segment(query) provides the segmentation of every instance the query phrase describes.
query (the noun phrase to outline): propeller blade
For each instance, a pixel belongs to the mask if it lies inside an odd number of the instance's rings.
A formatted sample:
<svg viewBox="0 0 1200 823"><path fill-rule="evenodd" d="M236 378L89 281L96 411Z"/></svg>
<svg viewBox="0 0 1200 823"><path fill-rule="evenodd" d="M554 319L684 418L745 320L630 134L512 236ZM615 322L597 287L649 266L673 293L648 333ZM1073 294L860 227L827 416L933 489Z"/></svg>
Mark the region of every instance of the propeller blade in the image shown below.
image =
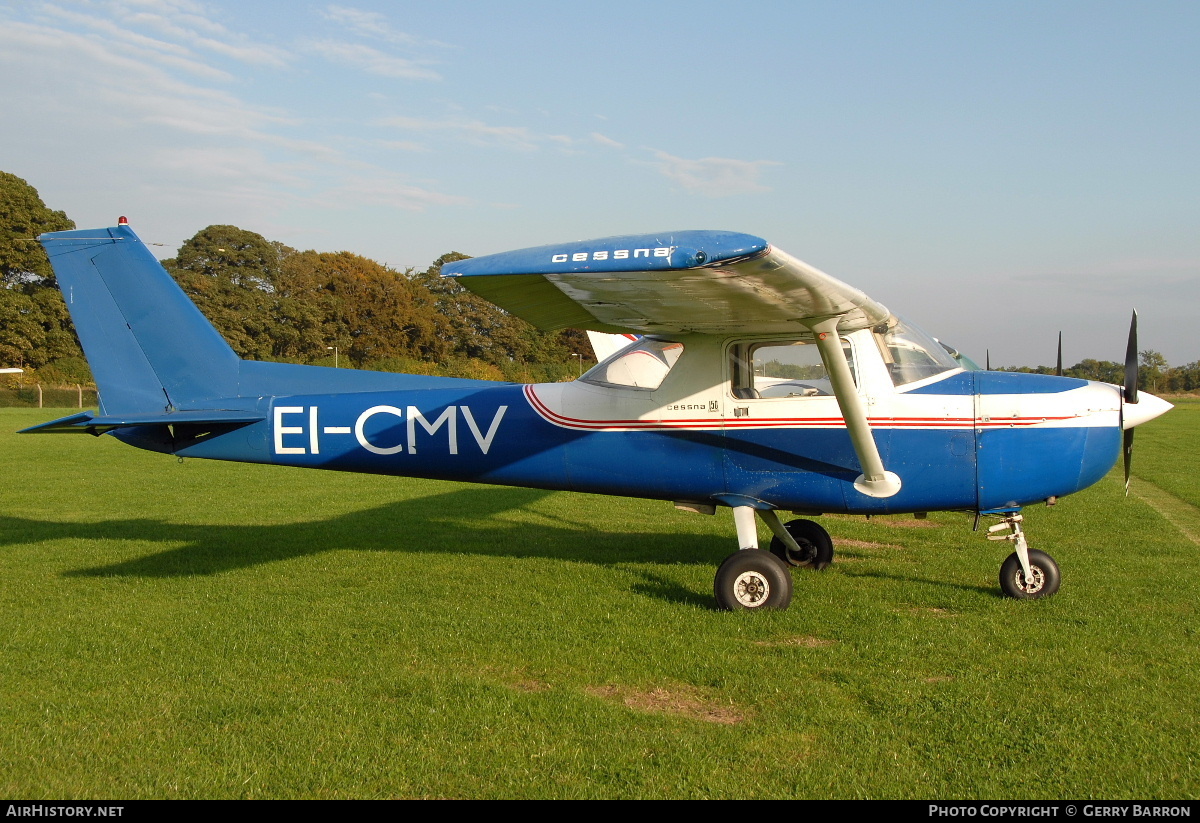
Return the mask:
<svg viewBox="0 0 1200 823"><path fill-rule="evenodd" d="M1062 342L1062 333L1060 330L1058 337L1057 361L1055 374L1060 377L1063 376Z"/></svg>
<svg viewBox="0 0 1200 823"><path fill-rule="evenodd" d="M1124 479L1125 481L1125 493L1127 497L1129 493L1134 436L1134 429L1130 428L1123 432Z"/></svg>
<svg viewBox="0 0 1200 823"><path fill-rule="evenodd" d="M985 370L991 371L990 364L990 350L985 349Z"/></svg>
<svg viewBox="0 0 1200 823"><path fill-rule="evenodd" d="M1131 321L1125 364L1124 399L1126 403L1138 403L1138 362L1137 339L1137 313L1134 309Z"/></svg>

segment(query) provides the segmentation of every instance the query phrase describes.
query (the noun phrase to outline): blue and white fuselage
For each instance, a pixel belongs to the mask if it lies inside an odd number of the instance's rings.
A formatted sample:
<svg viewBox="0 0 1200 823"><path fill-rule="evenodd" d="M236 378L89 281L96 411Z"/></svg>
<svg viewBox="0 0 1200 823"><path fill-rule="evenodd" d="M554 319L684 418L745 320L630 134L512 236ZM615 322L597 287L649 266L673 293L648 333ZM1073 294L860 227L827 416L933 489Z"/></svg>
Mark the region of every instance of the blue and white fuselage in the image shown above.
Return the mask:
<svg viewBox="0 0 1200 823"><path fill-rule="evenodd" d="M1121 453L1121 397L1117 387L1070 378L954 369L912 385L868 396L872 429L888 468L905 479L898 494L880 499L856 493L852 484L861 471L833 395L744 399L733 397L715 352L729 341L680 336L686 357L715 367L707 379L699 368L675 368L653 392L581 381L532 385L469 383L463 386L380 391L292 394L263 398L255 407L264 419L238 428L236 436L203 437L193 442L185 425L168 450L179 455L393 475L425 477L716 504L739 499L790 511L873 513L1012 508L1085 489L1109 472Z"/></svg>
<svg viewBox="0 0 1200 823"><path fill-rule="evenodd" d="M1017 546L1014 596L1038 596L1045 580L1021 537L1017 508L1062 497L1092 485L1111 469L1121 452L1124 431L1170 408L1158 398L1080 379L965 369L944 347L856 290L748 235L709 231L617 238L536 249L459 262L447 273L510 311L548 329L575 325L634 339L571 383L525 385L241 361L124 223L111 229L54 233L42 237L100 389L101 408L34 427L33 431L105 432L135 446L182 456L663 499L698 512L733 507L741 548L757 548L756 512L777 537L771 550L793 565L823 566L824 530L807 520L783 526L774 512L875 514L945 510L1007 513ZM731 608L787 605L791 589L774 564L749 556L727 561L717 578L717 602Z"/></svg>

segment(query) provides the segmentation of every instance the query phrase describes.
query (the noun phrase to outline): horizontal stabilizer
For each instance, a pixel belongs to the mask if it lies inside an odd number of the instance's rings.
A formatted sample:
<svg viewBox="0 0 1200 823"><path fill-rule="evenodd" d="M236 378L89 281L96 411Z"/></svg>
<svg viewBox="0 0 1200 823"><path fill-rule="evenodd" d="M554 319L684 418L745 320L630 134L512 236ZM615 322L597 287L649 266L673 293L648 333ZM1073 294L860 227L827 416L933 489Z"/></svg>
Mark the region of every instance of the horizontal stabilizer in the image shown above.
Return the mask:
<svg viewBox="0 0 1200 823"><path fill-rule="evenodd" d="M21 430L19 433L88 433L95 434L126 427L158 425L200 425L209 424L222 425L255 423L266 419L266 415L258 412L215 410L201 410L164 413L120 415L95 415L91 412L85 412L61 418Z"/></svg>

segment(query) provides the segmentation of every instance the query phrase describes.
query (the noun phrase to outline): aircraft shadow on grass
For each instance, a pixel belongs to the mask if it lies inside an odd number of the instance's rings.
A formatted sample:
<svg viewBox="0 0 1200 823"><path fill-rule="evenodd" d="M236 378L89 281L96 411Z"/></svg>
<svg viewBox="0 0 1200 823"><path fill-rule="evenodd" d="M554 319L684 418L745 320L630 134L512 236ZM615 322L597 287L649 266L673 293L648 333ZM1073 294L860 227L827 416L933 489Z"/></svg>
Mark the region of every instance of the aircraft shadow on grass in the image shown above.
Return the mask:
<svg viewBox="0 0 1200 823"><path fill-rule="evenodd" d="M143 541L174 544L174 548L112 564L65 571L66 577L140 577L149 578L205 576L337 550L421 553L450 553L509 558L542 558L612 565L624 563L711 564L728 550L720 536L666 533L610 533L560 515L529 511L529 507L552 492L519 488L498 488L487 491L464 489L348 513L323 520L269 525L213 524L199 525L148 519L115 520L95 522L59 522L0 516L0 546L67 539ZM631 587L640 594L672 602L711 606L711 591L694 592L663 576L640 570L630 570L640 580ZM520 522L503 518L508 512L523 512Z"/></svg>
<svg viewBox="0 0 1200 823"><path fill-rule="evenodd" d="M185 545L118 563L66 571L66 577L140 577L149 578L205 576L318 554L331 550L421 553L449 553L508 558L541 558L609 565L628 563L696 564L709 566L727 551L721 536L670 533L610 533L560 515L538 512L530 516L529 507L553 492L520 488L494 488L486 491L462 489L410 500L398 501L321 520L272 525L208 524L200 525L145 519L78 522L43 521L0 516L0 546L65 539L144 541ZM663 575L640 569L630 571L641 580L630 586L633 592L664 601L709 607L712 603L710 591L694 591ZM917 582L1000 596L991 587L846 569L845 574ZM503 518L508 512L526 512L520 522Z"/></svg>

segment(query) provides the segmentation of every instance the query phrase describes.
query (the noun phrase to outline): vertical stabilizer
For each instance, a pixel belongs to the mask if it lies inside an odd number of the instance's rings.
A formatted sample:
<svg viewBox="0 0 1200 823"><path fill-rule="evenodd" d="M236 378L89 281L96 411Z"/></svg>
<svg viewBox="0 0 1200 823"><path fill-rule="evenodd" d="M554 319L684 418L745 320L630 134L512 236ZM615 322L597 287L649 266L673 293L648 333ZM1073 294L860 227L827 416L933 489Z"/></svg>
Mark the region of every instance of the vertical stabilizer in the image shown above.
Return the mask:
<svg viewBox="0 0 1200 823"><path fill-rule="evenodd" d="M237 396L239 358L128 226L124 224L112 228L49 233L39 238L47 252L101 395L102 413L112 415L175 409L204 408L206 401Z"/></svg>

